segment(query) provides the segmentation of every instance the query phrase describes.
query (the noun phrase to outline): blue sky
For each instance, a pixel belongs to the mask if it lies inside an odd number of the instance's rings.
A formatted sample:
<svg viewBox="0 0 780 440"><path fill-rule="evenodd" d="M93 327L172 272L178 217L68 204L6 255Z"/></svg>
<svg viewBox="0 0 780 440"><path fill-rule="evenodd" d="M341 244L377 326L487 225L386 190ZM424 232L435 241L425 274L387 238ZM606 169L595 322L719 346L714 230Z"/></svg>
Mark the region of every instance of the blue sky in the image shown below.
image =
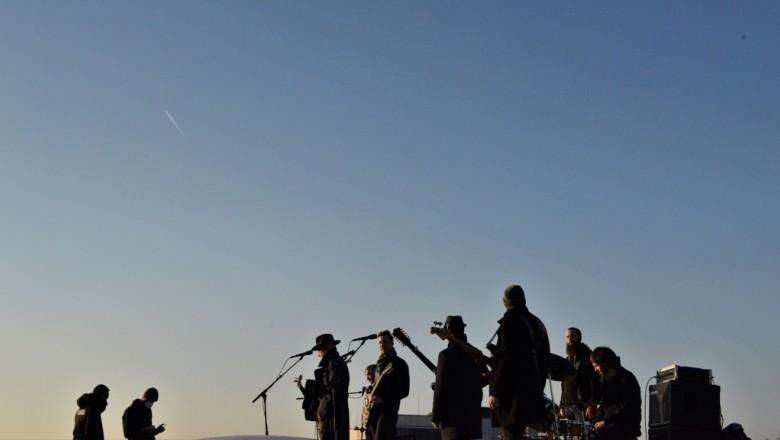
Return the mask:
<svg viewBox="0 0 780 440"><path fill-rule="evenodd" d="M471 341L481 347L492 335L503 312L501 293L508 284L522 284L530 307L547 325L555 351L562 354L565 328L577 325L590 346L611 345L644 385L660 367L676 364L712 369L721 394L724 422L741 422L754 439L780 436L771 408L780 390L774 373L780 360L774 322L780 278L780 150L780 4L776 2L488 2L140 2L0 2L0 189L2 245L0 253L0 337L5 354L0 370L1 439L65 439L70 435L76 397L101 382L113 390L104 422L108 438L121 439L121 411L149 385L161 389L154 420L168 423L167 439L264 433L262 407L250 401L276 378L288 356L311 348L318 333L333 332L345 353L349 339L401 326L431 360L445 345L426 330L449 314L463 315ZM306 357L268 393L270 434L310 436L315 428L301 416L293 376L311 377L317 358ZM412 367L412 392L401 411L422 414L430 410L432 373L406 348L400 349ZM376 359L378 349L370 342L352 359L352 389L361 390L363 367Z"/></svg>

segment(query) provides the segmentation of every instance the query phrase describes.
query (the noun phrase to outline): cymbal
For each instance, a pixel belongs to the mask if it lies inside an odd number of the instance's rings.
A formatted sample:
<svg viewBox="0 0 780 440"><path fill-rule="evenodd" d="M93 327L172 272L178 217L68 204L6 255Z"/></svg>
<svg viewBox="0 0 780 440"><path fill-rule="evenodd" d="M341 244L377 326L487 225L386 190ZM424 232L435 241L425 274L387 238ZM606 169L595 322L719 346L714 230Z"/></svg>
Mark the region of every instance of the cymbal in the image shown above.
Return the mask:
<svg viewBox="0 0 780 440"><path fill-rule="evenodd" d="M566 381L575 379L576 375L576 372L572 364L566 359L558 355L551 353L550 356L549 369L550 379L557 381Z"/></svg>

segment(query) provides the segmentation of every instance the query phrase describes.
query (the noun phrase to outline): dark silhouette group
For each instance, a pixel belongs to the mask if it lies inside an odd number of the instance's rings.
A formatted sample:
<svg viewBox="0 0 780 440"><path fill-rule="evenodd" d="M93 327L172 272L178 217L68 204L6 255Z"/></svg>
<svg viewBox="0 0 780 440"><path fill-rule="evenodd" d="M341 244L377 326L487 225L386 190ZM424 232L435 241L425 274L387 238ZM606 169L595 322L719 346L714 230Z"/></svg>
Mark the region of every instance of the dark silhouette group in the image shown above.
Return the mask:
<svg viewBox="0 0 780 440"><path fill-rule="evenodd" d="M431 330L450 341L447 348L440 352L435 370L436 378L433 389L432 425L439 429L443 440L465 440L482 438L482 389L489 384L488 406L492 413L495 426L501 426L502 440L521 440L530 427L560 417L590 427L599 440L633 440L641 434L641 392L635 377L621 365L619 357L608 347L597 347L592 351L582 341L582 332L574 326L566 330L567 358L558 358L571 365L566 376L561 378L563 388L558 411L544 393L546 381L551 377L551 363L556 356L551 355L549 339L544 323L528 309L524 290L518 284L505 288L503 296L505 311L495 335L495 344L488 344L492 357L485 356L468 342L465 331L466 325L461 316L447 316L443 327ZM393 346L393 335L386 330L376 334L380 356L376 363L367 368L369 386L365 388L363 423L359 430L364 431L368 440L390 440L396 437L400 401L409 393L409 370L405 361L398 356ZM345 363L334 347L339 343L330 333L317 337L315 347L322 360L316 373L318 406L317 417L320 440L346 440L349 429L347 394L349 374Z"/></svg>
<svg viewBox="0 0 780 440"><path fill-rule="evenodd" d="M92 393L85 393L77 399L78 409L75 416L73 435L74 440L105 440L102 419L102 415L108 404L109 390L107 386L100 384L95 387ZM155 440L155 436L165 431L164 423L156 427L152 422L152 405L159 399L159 394L156 388L148 388L140 399L135 399L122 415L123 435L129 440Z"/></svg>

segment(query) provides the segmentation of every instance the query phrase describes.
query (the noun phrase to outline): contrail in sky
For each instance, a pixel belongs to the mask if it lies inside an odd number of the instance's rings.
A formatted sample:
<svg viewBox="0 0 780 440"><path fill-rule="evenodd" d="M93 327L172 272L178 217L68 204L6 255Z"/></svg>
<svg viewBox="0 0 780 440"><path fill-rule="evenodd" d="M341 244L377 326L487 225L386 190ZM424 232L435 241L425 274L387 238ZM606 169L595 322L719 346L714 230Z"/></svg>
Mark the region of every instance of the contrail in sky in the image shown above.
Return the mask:
<svg viewBox="0 0 780 440"><path fill-rule="evenodd" d="M187 138L179 126L170 113L166 110L165 111L165 112L167 116L178 131L185 140L185 141L189 142Z"/></svg>

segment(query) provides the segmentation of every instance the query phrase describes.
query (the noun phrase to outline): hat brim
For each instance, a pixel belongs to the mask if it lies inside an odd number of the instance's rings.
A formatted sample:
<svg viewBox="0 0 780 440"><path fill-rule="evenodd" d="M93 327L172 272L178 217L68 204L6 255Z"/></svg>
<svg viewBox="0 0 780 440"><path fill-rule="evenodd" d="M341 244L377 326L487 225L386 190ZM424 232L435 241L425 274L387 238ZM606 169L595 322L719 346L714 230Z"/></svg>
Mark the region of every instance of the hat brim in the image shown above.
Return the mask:
<svg viewBox="0 0 780 440"><path fill-rule="evenodd" d="M315 345L312 349L312 351L317 351L326 346L331 344L336 345L340 343L342 341L338 340L334 340L334 341L326 343Z"/></svg>

